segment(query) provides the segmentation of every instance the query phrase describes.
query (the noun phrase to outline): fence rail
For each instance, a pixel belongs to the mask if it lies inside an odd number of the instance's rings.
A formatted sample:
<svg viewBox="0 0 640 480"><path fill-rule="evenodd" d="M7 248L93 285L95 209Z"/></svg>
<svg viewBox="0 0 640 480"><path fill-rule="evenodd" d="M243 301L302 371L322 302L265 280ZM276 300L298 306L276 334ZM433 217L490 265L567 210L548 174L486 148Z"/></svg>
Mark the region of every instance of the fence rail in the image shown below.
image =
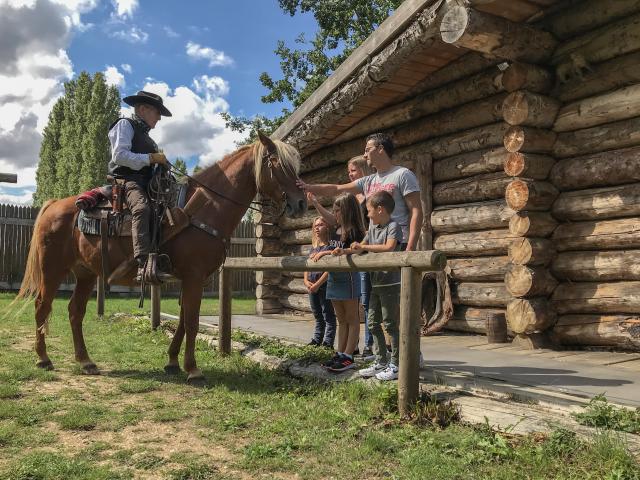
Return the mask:
<svg viewBox="0 0 640 480"><path fill-rule="evenodd" d="M33 231L33 227L39 208L24 206L0 204L0 289L14 291L20 289L29 249L29 244ZM234 232L230 244L229 257L255 257L255 225L249 221L243 221ZM255 293L255 274L249 270L234 276L233 293ZM162 286L162 293L166 296L177 295L180 288L179 284L172 283ZM114 293L130 294L138 294L138 289L113 285L110 290ZM69 274L60 287L60 291L72 291L75 283L73 276ZM214 275L211 280L210 286L205 289L210 293L218 293L218 276Z"/></svg>

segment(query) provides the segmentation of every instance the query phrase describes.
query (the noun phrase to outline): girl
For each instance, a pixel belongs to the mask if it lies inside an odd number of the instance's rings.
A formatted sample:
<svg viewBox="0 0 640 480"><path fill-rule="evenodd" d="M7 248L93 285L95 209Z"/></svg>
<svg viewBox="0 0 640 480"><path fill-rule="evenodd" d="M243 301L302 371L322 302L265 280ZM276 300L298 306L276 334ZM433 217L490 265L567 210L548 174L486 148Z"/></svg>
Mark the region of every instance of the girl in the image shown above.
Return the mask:
<svg viewBox="0 0 640 480"><path fill-rule="evenodd" d="M332 372L341 372L354 367L353 355L359 339L360 315L360 275L356 272L330 272L328 276L328 284L326 297L332 301L338 324L338 350L336 354L325 366ZM333 214L338 228L330 243L331 251L325 251L314 254L311 258L314 262L328 254L342 255L353 242L360 242L364 236L365 232L361 211L355 196L351 194L343 194L336 199L333 206Z"/></svg>
<svg viewBox="0 0 640 480"><path fill-rule="evenodd" d="M333 307L331 301L326 298L328 272L304 272L304 283L309 293L310 305L315 318L315 333L308 345L321 345L333 349L336 329L336 319ZM321 217L316 217L313 222L312 227L312 249L309 256L311 257L320 252L329 251L333 248L329 246L329 227L326 221Z"/></svg>

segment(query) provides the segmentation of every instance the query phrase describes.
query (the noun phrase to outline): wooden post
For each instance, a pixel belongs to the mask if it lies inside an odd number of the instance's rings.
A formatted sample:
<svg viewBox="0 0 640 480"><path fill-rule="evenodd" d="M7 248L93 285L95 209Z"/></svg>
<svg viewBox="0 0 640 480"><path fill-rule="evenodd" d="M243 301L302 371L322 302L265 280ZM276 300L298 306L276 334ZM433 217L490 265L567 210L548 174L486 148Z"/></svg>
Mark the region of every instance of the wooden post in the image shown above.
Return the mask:
<svg viewBox="0 0 640 480"><path fill-rule="evenodd" d="M231 353L231 305L232 285L231 270L222 268L219 275L219 322L218 327L219 331L218 344L218 348L221 354L227 355Z"/></svg>
<svg viewBox="0 0 640 480"><path fill-rule="evenodd" d="M161 287L158 285L151 285L151 321L152 329L155 330L159 327L160 323L160 314L161 292Z"/></svg>
<svg viewBox="0 0 640 480"><path fill-rule="evenodd" d="M421 191L420 196L423 213L423 221L421 234L419 239L418 250L431 250L433 247L433 231L431 223L431 216L433 209L433 163L431 155L425 154L424 158L416 162L416 173Z"/></svg>
<svg viewBox="0 0 640 480"><path fill-rule="evenodd" d="M101 318L104 314L105 290L104 280L102 276L98 276L96 281L97 285L96 284L97 315Z"/></svg>
<svg viewBox="0 0 640 480"><path fill-rule="evenodd" d="M400 416L408 416L418 397L419 375L420 303L421 273L412 267L402 267L401 272L400 325L399 370L398 391L398 403Z"/></svg>
<svg viewBox="0 0 640 480"><path fill-rule="evenodd" d="M17 183L17 174L11 173L1 173L0 171L0 183Z"/></svg>

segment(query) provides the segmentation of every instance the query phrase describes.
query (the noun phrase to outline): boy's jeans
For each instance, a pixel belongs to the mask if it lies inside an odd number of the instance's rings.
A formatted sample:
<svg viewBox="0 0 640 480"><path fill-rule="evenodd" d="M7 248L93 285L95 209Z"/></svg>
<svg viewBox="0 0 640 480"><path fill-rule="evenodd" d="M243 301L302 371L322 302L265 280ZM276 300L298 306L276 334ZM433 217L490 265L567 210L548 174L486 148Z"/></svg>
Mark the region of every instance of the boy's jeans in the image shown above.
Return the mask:
<svg viewBox="0 0 640 480"><path fill-rule="evenodd" d="M324 344L333 347L336 333L336 318L331 301L326 299L327 284L325 282L316 293L309 293L309 298L310 304L315 320L315 332L312 340L319 344Z"/></svg>
<svg viewBox="0 0 640 480"><path fill-rule="evenodd" d="M364 308L365 320L364 337L365 343L365 347L372 348L374 340L369 327L369 316L368 312L369 306L369 300L372 286L371 285L370 272L359 272L361 281L361 303Z"/></svg>
<svg viewBox="0 0 640 480"><path fill-rule="evenodd" d="M392 351L390 360L394 365L398 366L399 358L399 318L400 296L400 284L395 285L377 287L373 285L369 301L369 324L371 332L374 339L374 352L379 363L385 364L389 363L389 355L386 348L385 338L382 326L384 327L391 340Z"/></svg>

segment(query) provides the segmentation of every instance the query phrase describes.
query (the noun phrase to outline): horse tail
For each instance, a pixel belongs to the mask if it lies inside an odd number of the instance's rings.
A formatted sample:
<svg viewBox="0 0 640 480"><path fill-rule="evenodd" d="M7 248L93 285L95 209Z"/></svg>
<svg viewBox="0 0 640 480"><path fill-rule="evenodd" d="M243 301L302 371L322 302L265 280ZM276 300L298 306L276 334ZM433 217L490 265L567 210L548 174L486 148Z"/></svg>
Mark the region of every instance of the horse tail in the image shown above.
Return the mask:
<svg viewBox="0 0 640 480"><path fill-rule="evenodd" d="M32 236L24 275L20 289L17 295L16 300L20 298L32 298L37 296L40 292L43 277L41 261L42 255L39 239L42 228L41 225L41 218L43 214L56 200L48 200L41 208L36 218Z"/></svg>

